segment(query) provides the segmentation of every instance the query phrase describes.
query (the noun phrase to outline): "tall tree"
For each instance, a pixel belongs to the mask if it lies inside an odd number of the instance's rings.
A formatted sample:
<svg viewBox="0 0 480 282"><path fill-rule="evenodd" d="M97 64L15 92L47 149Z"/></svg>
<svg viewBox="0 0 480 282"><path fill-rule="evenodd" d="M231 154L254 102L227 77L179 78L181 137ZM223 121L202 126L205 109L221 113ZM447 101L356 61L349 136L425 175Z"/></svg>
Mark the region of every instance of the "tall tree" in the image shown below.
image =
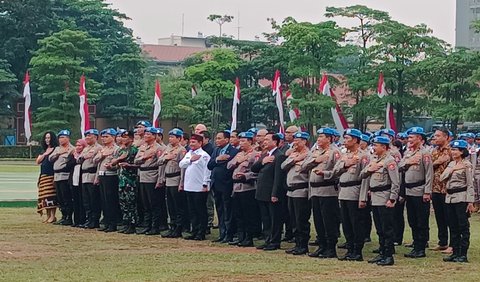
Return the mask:
<svg viewBox="0 0 480 282"><path fill-rule="evenodd" d="M47 130L59 130L63 128L70 128L74 133L78 133L76 129L79 127L78 99L78 84L80 76L84 73L87 75L96 70L93 63L98 50L98 40L93 39L85 32L70 30L63 30L39 41L40 48L31 60L31 74L38 87L40 97L43 101L42 106L37 109L33 125L35 133L38 135ZM98 87L94 80L88 79L89 98L95 99L97 95L94 87Z"/></svg>
<svg viewBox="0 0 480 282"><path fill-rule="evenodd" d="M219 37L223 37L222 30L223 25L226 23L230 23L234 18L233 16L227 15L223 15L223 16L216 14L212 14L207 17L207 18L209 21L217 23L219 26Z"/></svg>
<svg viewBox="0 0 480 282"><path fill-rule="evenodd" d="M13 116L15 107L15 103L18 98L20 98L19 92L17 90L16 86L17 80L14 74L10 70L10 64L5 60L0 59L0 116Z"/></svg>

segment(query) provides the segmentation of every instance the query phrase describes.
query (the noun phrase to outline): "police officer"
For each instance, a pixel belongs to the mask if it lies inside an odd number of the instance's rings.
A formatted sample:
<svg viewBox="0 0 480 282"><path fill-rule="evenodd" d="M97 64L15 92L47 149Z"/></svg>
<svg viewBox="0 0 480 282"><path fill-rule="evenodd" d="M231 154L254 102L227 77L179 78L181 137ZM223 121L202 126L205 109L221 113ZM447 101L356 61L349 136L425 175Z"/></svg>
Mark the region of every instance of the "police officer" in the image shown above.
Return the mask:
<svg viewBox="0 0 480 282"><path fill-rule="evenodd" d="M55 163L53 164L54 174L54 183L60 210L62 214L62 219L55 224L66 225L72 225L73 203L72 196L68 181L70 172L72 168L69 164L73 156L73 152L75 148L70 142L70 130L60 130L58 136L59 146L55 148L49 157L49 161Z"/></svg>
<svg viewBox="0 0 480 282"><path fill-rule="evenodd" d="M373 138L373 144L374 156L367 167L365 167L361 174L362 178L366 179L367 185L363 185L360 193L361 207L367 205L369 191L371 195L371 202L373 215L376 228L379 239L380 247L379 256L368 261L370 263L375 263L382 266L394 264L393 254L394 252L394 231L393 226L395 201L397 201L400 188L399 184L400 180L397 163L391 154L389 148L391 141L388 137L382 136Z"/></svg>
<svg viewBox="0 0 480 282"><path fill-rule="evenodd" d="M94 158L102 148L97 142L99 133L97 129L90 129L85 132L85 140L87 145L82 152L78 161L81 165L82 179L82 192L83 202L86 213L86 217L87 221L83 227L91 229L99 228L99 222L101 210L101 201L99 188L94 184L96 176L98 163L94 163Z"/></svg>
<svg viewBox="0 0 480 282"><path fill-rule="evenodd" d="M322 128L317 131L317 142L310 154L307 157L302 165L302 171L310 171L309 184L309 197L311 201L313 212L314 223L317 234L318 249L314 252L309 254L310 257L329 258L337 258L336 247L338 239L339 222L338 219L339 208L338 201L338 181L333 174L333 169L336 163L340 158L340 152L337 147L332 145L334 136L333 130L329 128Z"/></svg>
<svg viewBox="0 0 480 282"><path fill-rule="evenodd" d="M152 127L151 123L149 121L141 120L136 123L134 132L136 137L133 144L138 148L145 143L143 138L146 128L151 127Z"/></svg>
<svg viewBox="0 0 480 282"><path fill-rule="evenodd" d="M183 131L174 127L169 133L169 143L159 160L159 165L164 167L163 171L163 175L159 175L156 188L165 187L167 195L167 204L170 221L170 229L168 233L162 236L166 238L177 238L182 236L182 230L187 228L186 198L184 192L179 190L181 171L179 163L183 158L186 153L186 149L179 144L183 136Z"/></svg>
<svg viewBox="0 0 480 282"><path fill-rule="evenodd" d="M433 169L432 156L422 145L425 133L422 127L413 127L407 130L408 140L408 149L405 154L399 165L399 171L404 173L404 184L406 199L407 216L409 224L412 230L413 241L413 250L404 256L410 258L420 258L426 256L425 251L429 233L429 219L430 203L433 179Z"/></svg>
<svg viewBox="0 0 480 282"><path fill-rule="evenodd" d="M450 143L453 162L452 160L441 176L441 181L447 181L447 191L446 202L447 216L451 233L451 242L453 249L453 254L443 259L447 262L468 262L467 253L470 243L470 236L469 213L474 212L474 205L473 168L471 163L467 160L468 154L468 146L466 142L462 140L455 140Z"/></svg>
<svg viewBox="0 0 480 282"><path fill-rule="evenodd" d="M97 174L97 178L96 182L100 185L100 193L103 210L104 227L98 230L108 232L113 232L117 231L117 225L119 217L118 173L118 166L112 163L115 154L118 149L118 147L115 142L115 137L117 134L116 130L112 128L108 128L101 131L100 134L103 146L94 158L94 162L98 163Z"/></svg>
<svg viewBox="0 0 480 282"><path fill-rule="evenodd" d="M342 223L344 233L346 240L347 253L338 260L359 261L363 260L362 250L364 245L365 233L366 210L359 207L359 198L361 186L366 184L362 179L360 173L368 163L368 158L366 154L359 149L359 145L362 133L357 129L347 129L344 133L344 144L346 152L336 164L334 170L334 175L339 178L339 184L340 188L339 195Z"/></svg>
<svg viewBox="0 0 480 282"><path fill-rule="evenodd" d="M310 202L308 198L308 190L309 186L308 181L308 172L301 172L301 166L309 152L307 144L310 135L306 132L297 132L294 136L294 140L293 147L286 152L287 159L281 164L281 169L287 173L287 181L288 189L287 196L292 199L293 206L295 217L295 247L286 251L286 253L296 255L302 255L308 253L308 243L310 236L310 223L309 221L311 213Z"/></svg>

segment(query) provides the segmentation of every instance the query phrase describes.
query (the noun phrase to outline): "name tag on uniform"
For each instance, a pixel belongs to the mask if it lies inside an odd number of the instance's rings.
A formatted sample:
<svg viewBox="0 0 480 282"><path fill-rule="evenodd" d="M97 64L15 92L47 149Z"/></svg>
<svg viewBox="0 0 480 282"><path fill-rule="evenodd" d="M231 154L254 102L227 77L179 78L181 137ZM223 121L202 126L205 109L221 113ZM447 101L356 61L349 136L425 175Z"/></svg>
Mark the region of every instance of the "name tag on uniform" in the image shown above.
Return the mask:
<svg viewBox="0 0 480 282"><path fill-rule="evenodd" d="M105 176L105 174L106 176L105 171L100 171L98 172L99 176Z"/></svg>

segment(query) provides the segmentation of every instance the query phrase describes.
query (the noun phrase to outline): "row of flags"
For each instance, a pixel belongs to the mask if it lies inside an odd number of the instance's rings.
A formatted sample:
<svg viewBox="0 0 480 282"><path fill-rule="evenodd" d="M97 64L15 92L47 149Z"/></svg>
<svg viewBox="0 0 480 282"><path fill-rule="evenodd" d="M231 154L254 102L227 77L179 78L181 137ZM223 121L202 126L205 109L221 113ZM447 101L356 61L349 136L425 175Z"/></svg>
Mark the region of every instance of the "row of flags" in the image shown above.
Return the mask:
<svg viewBox="0 0 480 282"><path fill-rule="evenodd" d="M331 108L332 117L336 128L339 132L343 132L348 128L348 124L337 101L334 92L329 83L327 74L324 72L318 90L321 94L330 97L335 103L335 107ZM80 130L83 139L85 133L90 127L87 93L85 83L85 77L83 74L80 79L79 94L79 111L81 120L80 125ZM278 122L279 126L279 132L284 133L284 117L282 87L280 71L276 70L272 84L272 94L275 98L279 118ZM31 103L30 82L30 77L28 71L25 76L23 96L25 104L24 119L25 136L28 144L31 137L31 122L30 107ZM237 126L237 115L238 109L241 99L239 78L236 78L234 88L232 109L231 130L235 130ZM158 118L161 111L161 105L162 95L159 81L155 80L155 90L153 102L154 107L153 112L152 123L155 127L159 126ZM293 96L289 90L285 94L285 98L289 116L291 123L300 117L300 110L292 105ZM394 116L394 110L391 104L387 102L386 111L386 128L391 129L397 132L396 124ZM383 73L380 72L377 90L377 95L382 98L388 95L385 85ZM192 98L195 98L198 94L197 90L193 84L191 91Z"/></svg>

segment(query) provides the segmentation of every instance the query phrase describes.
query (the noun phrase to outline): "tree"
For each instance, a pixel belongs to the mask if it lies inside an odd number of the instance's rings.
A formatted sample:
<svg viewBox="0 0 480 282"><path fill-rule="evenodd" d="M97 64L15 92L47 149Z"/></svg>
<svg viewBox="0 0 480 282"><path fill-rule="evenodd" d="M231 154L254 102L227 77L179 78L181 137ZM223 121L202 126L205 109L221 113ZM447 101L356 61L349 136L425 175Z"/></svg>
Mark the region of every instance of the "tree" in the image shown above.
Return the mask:
<svg viewBox="0 0 480 282"><path fill-rule="evenodd" d="M212 14L207 17L207 18L209 21L217 23L219 26L219 37L221 37L223 36L222 31L222 26L226 23L230 23L234 18L233 16L227 15L223 15L223 16L215 14Z"/></svg>
<svg viewBox="0 0 480 282"><path fill-rule="evenodd" d="M16 100L20 97L19 93L16 88L17 80L15 76L10 70L10 64L5 60L0 59L0 116L12 116L14 113L14 108Z"/></svg>
<svg viewBox="0 0 480 282"><path fill-rule="evenodd" d="M63 128L70 128L74 134L79 126L78 99L78 85L79 79L82 74L86 74L87 76L95 70L94 64L88 62L94 62L98 49L98 40L92 39L86 32L71 30L63 30L39 41L40 48L31 60L31 73L38 86L39 96L43 101L42 106L37 109L34 119L33 127L38 137L43 131L50 130L58 131ZM95 90L98 86L93 79L88 79L89 98L94 99L97 97Z"/></svg>

